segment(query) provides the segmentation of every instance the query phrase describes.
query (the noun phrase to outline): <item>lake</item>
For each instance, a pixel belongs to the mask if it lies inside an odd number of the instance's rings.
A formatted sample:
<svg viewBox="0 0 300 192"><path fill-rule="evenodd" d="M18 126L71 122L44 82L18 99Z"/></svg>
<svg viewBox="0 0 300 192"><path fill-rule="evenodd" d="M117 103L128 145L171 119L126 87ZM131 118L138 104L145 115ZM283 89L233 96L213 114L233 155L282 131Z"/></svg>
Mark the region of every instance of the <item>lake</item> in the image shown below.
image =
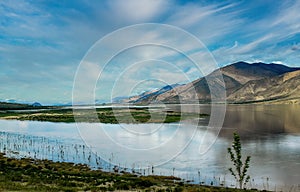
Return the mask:
<svg viewBox="0 0 300 192"><path fill-rule="evenodd" d="M116 169L136 172L140 174L151 174L174 175L195 183L222 185L233 187L236 183L228 170L232 165L226 150L231 146L233 132L237 132L241 137L243 154L252 156L249 172L251 180L248 186L252 188L289 191L300 191L300 105L227 105L223 127L219 129L209 126L209 118L191 120L178 123L164 124L127 124L73 123L59 123L24 121L8 120L0 120L0 136L1 140L0 147L1 152L6 152L9 156L22 157L28 157L89 164L92 168L100 168L111 171ZM168 110L180 110L186 112L193 112L210 113L212 108L208 105L168 105Z"/></svg>

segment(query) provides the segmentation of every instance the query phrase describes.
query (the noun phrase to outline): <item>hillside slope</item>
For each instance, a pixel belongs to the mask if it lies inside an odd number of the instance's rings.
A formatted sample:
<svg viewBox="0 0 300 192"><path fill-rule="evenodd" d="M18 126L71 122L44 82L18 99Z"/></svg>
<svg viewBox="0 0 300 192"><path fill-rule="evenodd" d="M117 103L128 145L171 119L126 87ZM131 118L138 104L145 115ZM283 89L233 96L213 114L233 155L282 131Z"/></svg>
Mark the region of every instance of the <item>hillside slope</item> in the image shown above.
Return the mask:
<svg viewBox="0 0 300 192"><path fill-rule="evenodd" d="M228 101L238 103L249 102L266 101L287 100L300 100L300 70L291 72L278 76L271 78L266 78L258 80L249 81L241 88L232 94L228 97Z"/></svg>
<svg viewBox="0 0 300 192"><path fill-rule="evenodd" d="M255 63L251 64L244 62L238 62L221 68L222 77L218 76L218 71L214 71L206 77L202 77L190 83L172 88L163 92L153 92L148 95L143 94L139 96L135 96L135 99L130 102L135 103L148 103L153 102L176 103L188 103L207 102L211 101L211 94L210 87L214 86L214 97L223 99L220 90L225 86L222 84L223 80L225 84L226 96L229 102L236 103L259 101L280 99L297 98L297 93L299 82L297 77L299 76L299 68L293 68L278 64ZM207 82L209 82L211 86L209 86Z"/></svg>

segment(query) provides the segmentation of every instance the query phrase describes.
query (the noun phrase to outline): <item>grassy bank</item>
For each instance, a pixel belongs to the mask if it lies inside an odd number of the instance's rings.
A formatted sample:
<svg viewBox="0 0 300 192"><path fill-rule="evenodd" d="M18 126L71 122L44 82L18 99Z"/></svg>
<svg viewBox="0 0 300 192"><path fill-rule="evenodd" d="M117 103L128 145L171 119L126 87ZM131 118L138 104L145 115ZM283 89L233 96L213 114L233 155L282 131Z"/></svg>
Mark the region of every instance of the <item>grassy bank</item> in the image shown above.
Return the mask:
<svg viewBox="0 0 300 192"><path fill-rule="evenodd" d="M116 124L119 123L166 123L179 122L180 120L184 120L202 117L207 117L207 114L185 113L181 114L180 112L170 111L154 110L147 107L141 108L133 108L135 107L127 109L123 108L108 108L88 109L77 109L74 111L71 109L67 109L63 108L57 109L31 110L4 110L0 111L0 118L3 119L28 120L37 121L62 122L66 122L68 123L77 121L78 122L96 122Z"/></svg>
<svg viewBox="0 0 300 192"><path fill-rule="evenodd" d="M71 163L60 163L47 160L19 159L14 159L5 157L4 154L0 154L0 191L114 191L118 190L137 191L158 191L156 192L173 191L175 192L186 191L256 191L254 190L242 190L227 188L204 186L187 184L183 183L180 179L172 176L139 176L127 173L110 173L99 170L92 170L85 165L78 165Z"/></svg>

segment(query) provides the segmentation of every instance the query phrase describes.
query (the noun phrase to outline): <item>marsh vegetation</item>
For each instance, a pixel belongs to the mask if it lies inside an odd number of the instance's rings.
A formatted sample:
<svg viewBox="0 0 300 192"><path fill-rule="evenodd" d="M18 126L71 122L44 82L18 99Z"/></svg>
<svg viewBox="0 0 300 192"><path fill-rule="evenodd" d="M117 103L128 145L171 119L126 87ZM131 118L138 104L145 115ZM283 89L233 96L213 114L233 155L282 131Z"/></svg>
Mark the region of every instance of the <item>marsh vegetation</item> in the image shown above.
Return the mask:
<svg viewBox="0 0 300 192"><path fill-rule="evenodd" d="M147 176L141 176L130 173L106 172L99 170L92 170L87 165L61 162L55 162L48 160L41 160L26 158L17 159L5 157L5 154L0 153L0 190L19 191L106 191L125 190L168 192L189 191L239 191L241 190L228 188L196 185L184 183L181 179L173 176L159 176L155 175ZM245 191L257 191L255 190L242 190Z"/></svg>
<svg viewBox="0 0 300 192"><path fill-rule="evenodd" d="M64 122L69 123L77 121L78 122L90 122L92 123L97 122L114 124L121 123L167 123L178 122L182 120L193 119L201 117L205 117L209 116L208 114L188 113L182 113L174 111L164 111L160 109L156 110L146 107L115 108L107 107L109 108L83 109L78 109L74 110L69 108L63 108L35 110L4 110L0 111L0 118L3 119L28 120L35 121Z"/></svg>

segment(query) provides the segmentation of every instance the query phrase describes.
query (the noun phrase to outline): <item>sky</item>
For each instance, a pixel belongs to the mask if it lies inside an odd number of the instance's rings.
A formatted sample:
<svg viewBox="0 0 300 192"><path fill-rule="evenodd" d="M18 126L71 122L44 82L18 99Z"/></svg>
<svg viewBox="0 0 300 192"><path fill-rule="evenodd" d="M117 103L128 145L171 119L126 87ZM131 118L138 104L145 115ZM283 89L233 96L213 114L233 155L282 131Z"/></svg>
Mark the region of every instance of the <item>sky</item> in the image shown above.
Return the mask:
<svg viewBox="0 0 300 192"><path fill-rule="evenodd" d="M179 30L184 30L201 42L206 51L213 59L218 67L224 66L238 61L274 63L300 67L300 1L294 0L279 1L267 0L212 1L206 0L195 0L191 1L179 0L76 0L71 1L21 0L0 0L0 101L39 102L43 104L60 104L72 102L73 89L80 64L86 64L87 77L95 75L94 97L100 101L109 101L112 97L138 94L144 91L174 83L183 83L191 81L204 74L200 72L184 56L169 48L154 46L141 46L124 51L112 60L105 68L97 66L99 61L90 62L86 60L87 56L99 41L118 30L137 24L152 23L174 26ZM127 41L134 37L140 37L141 43L149 40L167 43L173 40L167 35L162 37L161 30L154 31L149 30L122 34L122 38ZM174 37L176 42L179 47L192 54L198 51L197 47L190 47L190 43L186 42L184 38ZM110 43L102 45L109 51L124 41L122 39L117 41L111 38Z"/></svg>

